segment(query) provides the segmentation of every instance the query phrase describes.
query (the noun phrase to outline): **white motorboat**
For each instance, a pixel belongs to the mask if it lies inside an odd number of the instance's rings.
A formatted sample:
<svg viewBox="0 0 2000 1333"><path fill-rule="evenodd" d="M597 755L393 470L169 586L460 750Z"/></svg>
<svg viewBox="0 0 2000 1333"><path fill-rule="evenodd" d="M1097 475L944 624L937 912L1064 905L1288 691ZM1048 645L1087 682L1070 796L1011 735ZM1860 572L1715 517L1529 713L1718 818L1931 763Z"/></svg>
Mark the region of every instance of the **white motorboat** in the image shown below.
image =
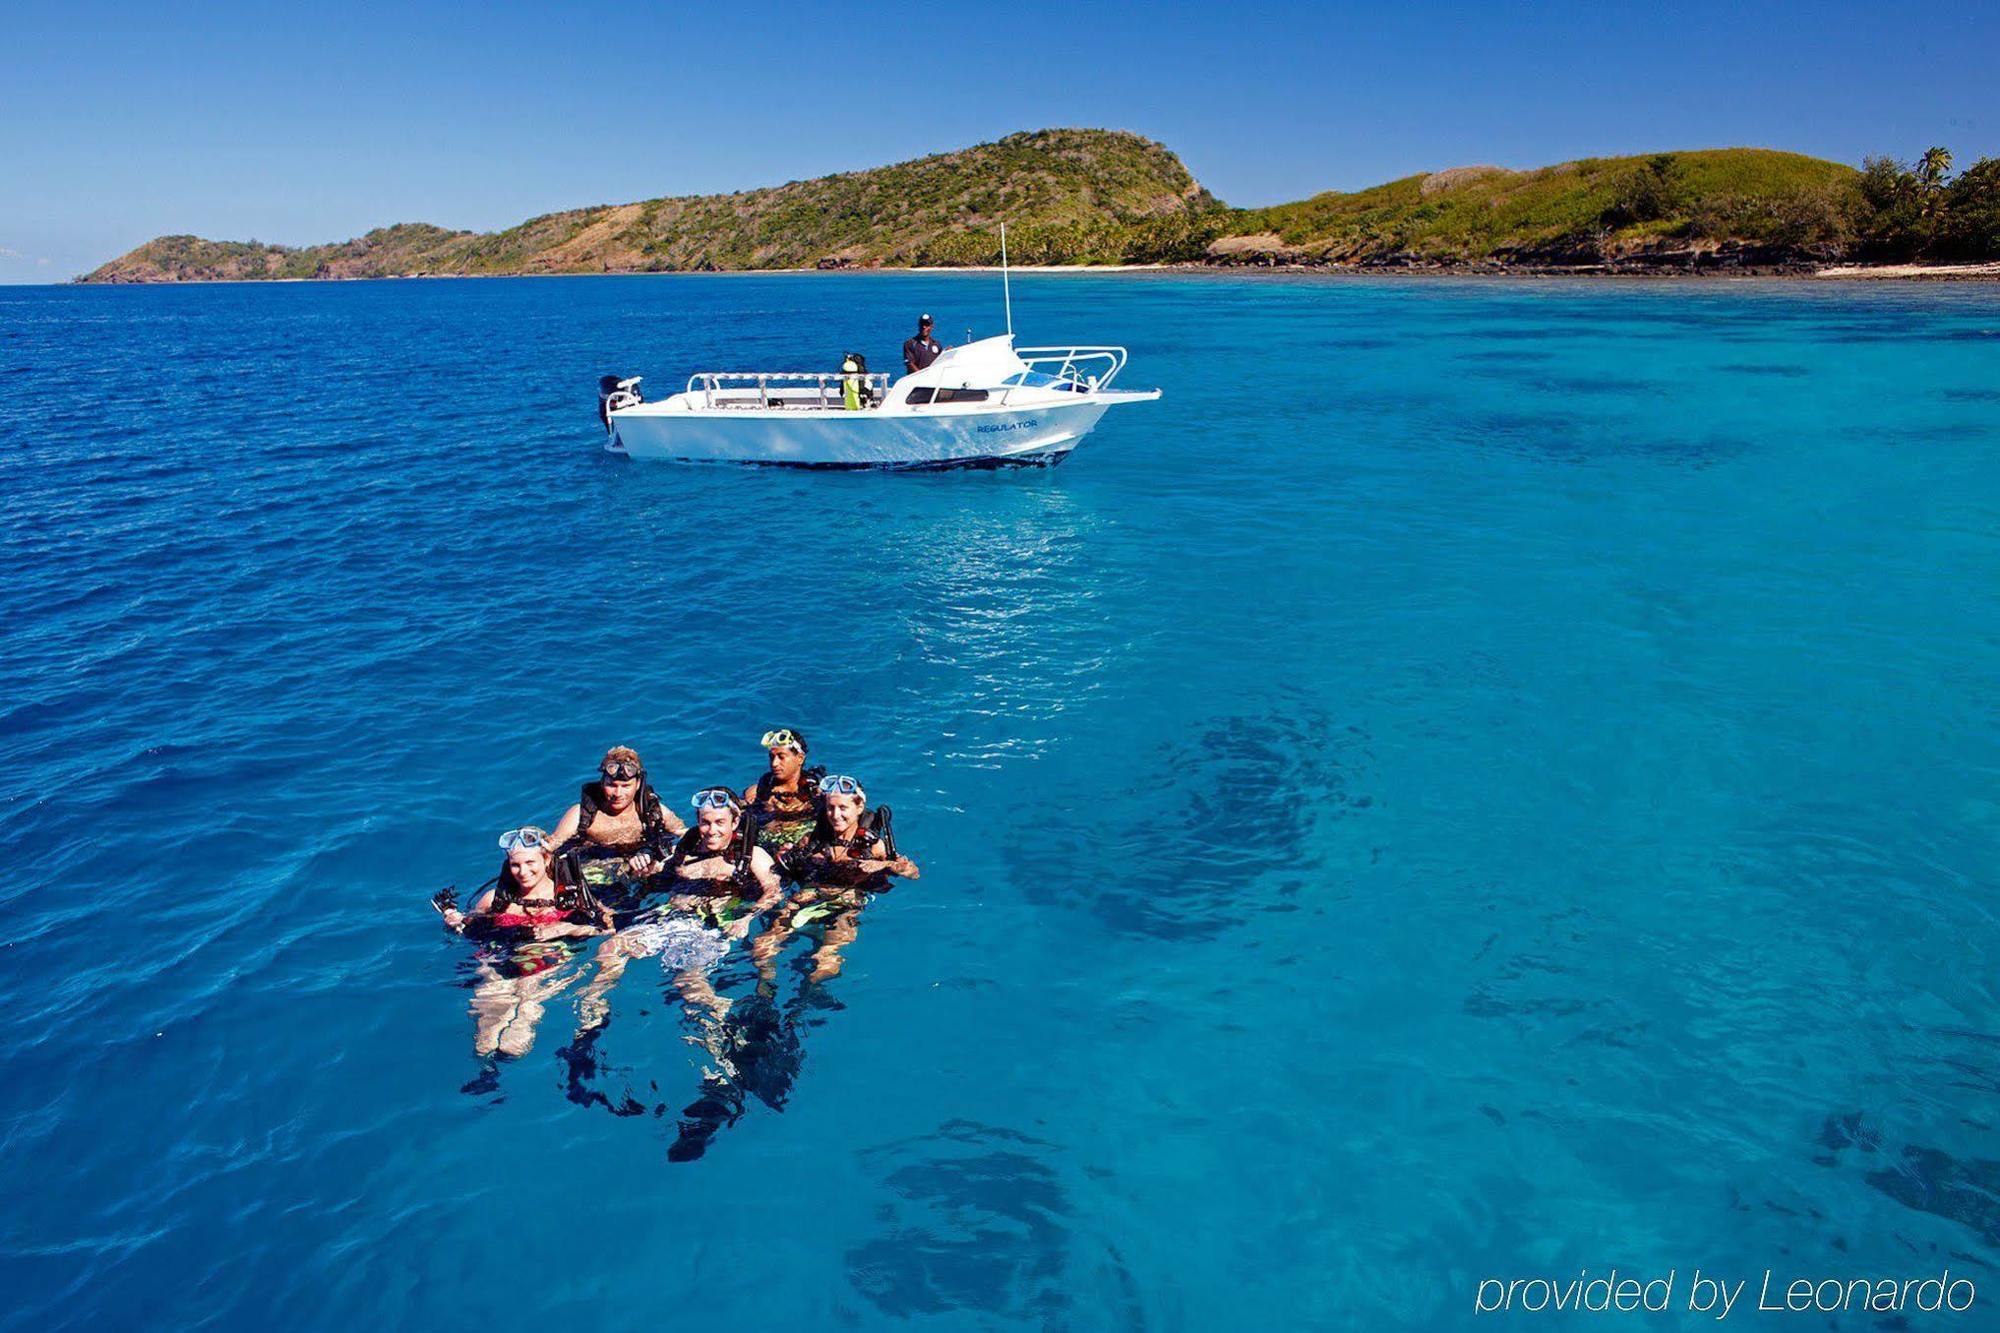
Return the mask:
<svg viewBox="0 0 2000 1333"><path fill-rule="evenodd" d="M1113 405L1156 400L1160 390L1128 391L1109 387L1128 359L1124 347L1015 348L1009 333L946 349L929 366L896 380L860 370L851 355L837 372L701 372L690 377L684 390L656 403L643 400L637 379L606 378L600 387L600 415L607 432L606 449L634 458L856 468L932 468L1056 463L1066 456Z"/></svg>
<svg viewBox="0 0 2000 1333"><path fill-rule="evenodd" d="M1002 288L1008 333L943 350L931 364L898 380L866 371L864 358L849 352L838 372L700 372L690 377L684 390L656 403L643 400L639 378L604 377L599 383L599 416L607 432L606 449L637 459L729 462L836 468L942 468L1056 463L1065 457L1113 405L1157 400L1160 390L1114 390L1110 386L1128 360L1123 347L1014 348L1005 223L1000 226Z"/></svg>

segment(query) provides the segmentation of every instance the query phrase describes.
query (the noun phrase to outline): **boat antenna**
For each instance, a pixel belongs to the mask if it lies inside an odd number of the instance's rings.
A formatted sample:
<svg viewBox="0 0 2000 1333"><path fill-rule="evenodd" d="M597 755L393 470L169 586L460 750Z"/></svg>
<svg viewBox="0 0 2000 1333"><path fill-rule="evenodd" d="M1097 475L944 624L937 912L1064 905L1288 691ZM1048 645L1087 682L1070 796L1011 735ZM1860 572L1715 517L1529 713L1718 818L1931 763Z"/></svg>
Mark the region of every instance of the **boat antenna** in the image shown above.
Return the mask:
<svg viewBox="0 0 2000 1333"><path fill-rule="evenodd" d="M1011 315L1011 293L1009 281L1006 235L1006 224L1003 219L1000 224L1000 234L1003 286L1003 301L1005 309L1006 329L1009 336L1013 335Z"/></svg>

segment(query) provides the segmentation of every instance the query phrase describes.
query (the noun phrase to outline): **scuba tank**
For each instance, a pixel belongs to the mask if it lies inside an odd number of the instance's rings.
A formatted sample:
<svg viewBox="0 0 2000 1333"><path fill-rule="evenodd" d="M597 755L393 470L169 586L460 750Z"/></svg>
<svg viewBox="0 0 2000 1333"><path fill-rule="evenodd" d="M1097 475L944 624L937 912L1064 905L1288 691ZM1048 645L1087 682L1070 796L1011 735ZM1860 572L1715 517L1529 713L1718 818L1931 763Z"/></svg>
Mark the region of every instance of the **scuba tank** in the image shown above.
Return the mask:
<svg viewBox="0 0 2000 1333"><path fill-rule="evenodd" d="M885 804L874 808L869 817L869 829L883 845L888 858L893 860L898 857L893 831L891 808Z"/></svg>
<svg viewBox="0 0 2000 1333"><path fill-rule="evenodd" d="M849 411L861 410L866 404L865 400L868 395L866 380L866 362L864 354L849 352L844 355L841 368L844 406Z"/></svg>
<svg viewBox="0 0 2000 1333"><path fill-rule="evenodd" d="M574 848L557 853L555 858L554 877L558 886L557 903L564 911L596 913L600 906L584 874L581 858Z"/></svg>
<svg viewBox="0 0 2000 1333"><path fill-rule="evenodd" d="M739 828L737 836L738 853L735 859L737 872L739 879L748 875L761 826L761 819L752 811L744 809L739 817Z"/></svg>

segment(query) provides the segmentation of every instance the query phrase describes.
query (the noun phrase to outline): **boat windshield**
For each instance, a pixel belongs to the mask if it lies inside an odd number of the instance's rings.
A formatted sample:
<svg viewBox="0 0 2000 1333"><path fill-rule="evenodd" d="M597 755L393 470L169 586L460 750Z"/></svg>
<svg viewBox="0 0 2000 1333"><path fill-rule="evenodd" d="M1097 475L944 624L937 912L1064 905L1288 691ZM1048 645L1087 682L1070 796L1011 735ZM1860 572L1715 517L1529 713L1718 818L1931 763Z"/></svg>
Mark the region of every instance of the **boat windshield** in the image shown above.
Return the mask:
<svg viewBox="0 0 2000 1333"><path fill-rule="evenodd" d="M1002 382L1003 387L1027 387L1062 390L1087 391L1087 386L1071 376L1059 376L1031 370L1027 370L1010 377Z"/></svg>

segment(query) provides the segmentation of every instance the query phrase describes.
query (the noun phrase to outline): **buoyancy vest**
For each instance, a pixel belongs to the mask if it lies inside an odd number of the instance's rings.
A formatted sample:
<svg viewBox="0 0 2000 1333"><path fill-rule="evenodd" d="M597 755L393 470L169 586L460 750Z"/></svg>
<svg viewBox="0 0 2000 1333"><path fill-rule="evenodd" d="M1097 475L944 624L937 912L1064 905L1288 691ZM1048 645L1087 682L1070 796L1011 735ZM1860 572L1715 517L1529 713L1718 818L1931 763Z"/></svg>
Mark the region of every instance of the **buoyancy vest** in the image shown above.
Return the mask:
<svg viewBox="0 0 2000 1333"><path fill-rule="evenodd" d="M664 808L642 773L635 803L640 818L641 834L637 842L630 844L634 848L647 844L663 845L671 835ZM599 815L606 812L601 782L586 782L580 789L577 837L597 841L589 837L589 829Z"/></svg>

